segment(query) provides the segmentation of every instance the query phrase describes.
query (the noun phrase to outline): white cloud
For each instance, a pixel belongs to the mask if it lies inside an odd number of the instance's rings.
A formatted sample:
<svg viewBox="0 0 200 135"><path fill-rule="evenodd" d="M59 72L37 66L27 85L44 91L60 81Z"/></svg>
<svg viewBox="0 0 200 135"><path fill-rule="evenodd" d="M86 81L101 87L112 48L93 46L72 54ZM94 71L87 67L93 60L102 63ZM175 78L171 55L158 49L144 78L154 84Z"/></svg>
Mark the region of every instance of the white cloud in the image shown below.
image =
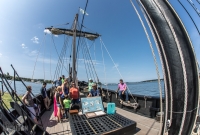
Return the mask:
<svg viewBox="0 0 200 135"><path fill-rule="evenodd" d="M31 40L33 41L33 43L39 44L39 37L38 39L35 35Z"/></svg>
<svg viewBox="0 0 200 135"><path fill-rule="evenodd" d="M50 32L47 28L46 30L45 28L44 33L49 34L51 34L51 30Z"/></svg>
<svg viewBox="0 0 200 135"><path fill-rule="evenodd" d="M37 56L38 55L38 51L36 50L34 50L30 52L29 55L30 56Z"/></svg>
<svg viewBox="0 0 200 135"><path fill-rule="evenodd" d="M49 64L57 64L58 61L57 60L45 58L40 57L36 60L39 62Z"/></svg>
<svg viewBox="0 0 200 135"><path fill-rule="evenodd" d="M1 52L0 54L0 58L2 56Z"/></svg>
<svg viewBox="0 0 200 135"><path fill-rule="evenodd" d="M52 34L50 30L46 29L45 28L44 33L48 34ZM53 35L56 37L58 37L58 35Z"/></svg>
<svg viewBox="0 0 200 135"><path fill-rule="evenodd" d="M0 45L2 43L1 39L0 41Z"/></svg>
<svg viewBox="0 0 200 135"><path fill-rule="evenodd" d="M24 49L26 49L28 47L24 44L23 44L20 46Z"/></svg>

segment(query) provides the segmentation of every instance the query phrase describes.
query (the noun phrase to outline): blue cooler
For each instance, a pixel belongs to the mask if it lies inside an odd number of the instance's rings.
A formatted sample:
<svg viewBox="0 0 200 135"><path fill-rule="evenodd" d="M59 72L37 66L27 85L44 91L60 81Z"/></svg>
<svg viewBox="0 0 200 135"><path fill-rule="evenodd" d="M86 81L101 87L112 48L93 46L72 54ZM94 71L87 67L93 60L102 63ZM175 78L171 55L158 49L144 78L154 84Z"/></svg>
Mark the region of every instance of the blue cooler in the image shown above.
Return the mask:
<svg viewBox="0 0 200 135"><path fill-rule="evenodd" d="M115 103L107 103L107 114L115 114Z"/></svg>

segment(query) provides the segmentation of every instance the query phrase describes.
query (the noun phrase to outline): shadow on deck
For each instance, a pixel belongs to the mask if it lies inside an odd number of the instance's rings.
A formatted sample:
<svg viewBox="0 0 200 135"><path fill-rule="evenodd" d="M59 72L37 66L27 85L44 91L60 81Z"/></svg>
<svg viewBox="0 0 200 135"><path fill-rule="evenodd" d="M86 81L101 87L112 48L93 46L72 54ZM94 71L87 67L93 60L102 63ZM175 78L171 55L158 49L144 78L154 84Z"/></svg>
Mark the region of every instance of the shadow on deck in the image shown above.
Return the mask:
<svg viewBox="0 0 200 135"><path fill-rule="evenodd" d="M127 118L136 122L137 123L136 128L136 132L132 134L135 135L158 135L159 133L160 127L160 123L155 120L156 119L149 118L133 113L130 112L117 107L116 108L116 112L121 115ZM106 106L106 103L104 103L104 106Z"/></svg>
<svg viewBox="0 0 200 135"><path fill-rule="evenodd" d="M157 135L159 134L160 124L161 123L159 123L153 119L138 115L139 114L132 113L117 107L116 110L117 113L127 118L136 122L137 124L136 128L136 132L131 135ZM54 117L53 111L53 107L51 110L52 111L47 111L43 114L42 119L43 125L47 132L53 135L72 135L70 125L68 121L69 120L64 119L62 123L58 123L56 119L56 117ZM106 105L106 103L103 104Z"/></svg>
<svg viewBox="0 0 200 135"><path fill-rule="evenodd" d="M72 135L71 132L70 124L69 123L67 119L65 119L61 122L63 123L58 123L56 117L55 117L53 112L53 108L52 106L51 111L47 111L43 114L42 119L43 125L45 129L49 134L54 135Z"/></svg>

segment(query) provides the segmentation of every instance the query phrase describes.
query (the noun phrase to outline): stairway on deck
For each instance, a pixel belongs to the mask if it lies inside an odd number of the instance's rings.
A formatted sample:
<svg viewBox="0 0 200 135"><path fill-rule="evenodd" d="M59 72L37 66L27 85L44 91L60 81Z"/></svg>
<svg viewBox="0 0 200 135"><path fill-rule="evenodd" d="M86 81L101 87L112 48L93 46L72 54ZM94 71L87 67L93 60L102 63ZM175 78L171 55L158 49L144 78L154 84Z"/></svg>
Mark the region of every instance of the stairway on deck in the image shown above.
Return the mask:
<svg viewBox="0 0 200 135"><path fill-rule="evenodd" d="M158 135L159 133L159 129L160 123L153 119L138 115L139 114L132 113L117 107L116 108L116 112L121 115L127 118L136 122L137 123L136 128L136 133L133 133L133 135ZM47 111L43 114L42 119L43 125L47 132L53 135L72 135L70 125L68 121L64 119L62 123L57 123L56 118L53 113L53 106L51 110L52 111ZM106 103L104 103L104 106L106 106Z"/></svg>

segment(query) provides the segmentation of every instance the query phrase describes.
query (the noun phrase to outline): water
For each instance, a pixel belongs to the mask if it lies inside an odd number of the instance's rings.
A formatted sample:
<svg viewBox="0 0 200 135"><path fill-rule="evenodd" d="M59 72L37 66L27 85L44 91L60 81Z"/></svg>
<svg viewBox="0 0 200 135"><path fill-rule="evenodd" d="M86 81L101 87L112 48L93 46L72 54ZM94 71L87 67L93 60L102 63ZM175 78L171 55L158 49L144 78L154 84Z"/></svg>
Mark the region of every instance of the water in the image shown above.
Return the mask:
<svg viewBox="0 0 200 135"><path fill-rule="evenodd" d="M43 84L41 83L36 83L28 82L24 82L26 85L27 86L31 86L32 88L32 93L35 95L40 94L40 90ZM15 85L16 83L16 90L17 94L22 95L24 95L26 92L26 87L21 83L23 82L18 81L16 81ZM47 84L46 89L47 87L47 89L52 87L52 84ZM14 90L14 82L12 82L11 85ZM6 89L4 86L4 91L6 91Z"/></svg>
<svg viewBox="0 0 200 135"><path fill-rule="evenodd" d="M159 92L158 83L157 81L152 81L154 82L148 82L132 83L127 83L128 86L132 94L142 95L149 96L159 96ZM28 87L29 85L32 86L32 91L34 95L40 94L40 90L42 86L42 84L35 83L29 82L25 82L25 83ZM26 89L23 84L19 81L16 81L16 84L17 94L23 95L24 93L25 95ZM110 90L116 91L118 87L118 84L108 84L107 87ZM161 81L161 84L163 92L162 94L164 97L164 83L165 82ZM47 84L46 89L47 87L47 89L52 87L52 84ZM12 81L11 85L14 89L14 84ZM107 88L105 87L107 86L103 85L104 88ZM4 89L5 90L6 90L5 86Z"/></svg>
<svg viewBox="0 0 200 135"><path fill-rule="evenodd" d="M160 96L159 90L158 83L157 81L152 81L154 82L148 82L132 83L127 83L127 85L132 94L142 95L149 96ZM116 91L118 87L118 84L108 84L107 87L108 89ZM165 82L161 81L162 95L164 98L164 83ZM107 86L103 85L104 88L107 88L105 87Z"/></svg>

